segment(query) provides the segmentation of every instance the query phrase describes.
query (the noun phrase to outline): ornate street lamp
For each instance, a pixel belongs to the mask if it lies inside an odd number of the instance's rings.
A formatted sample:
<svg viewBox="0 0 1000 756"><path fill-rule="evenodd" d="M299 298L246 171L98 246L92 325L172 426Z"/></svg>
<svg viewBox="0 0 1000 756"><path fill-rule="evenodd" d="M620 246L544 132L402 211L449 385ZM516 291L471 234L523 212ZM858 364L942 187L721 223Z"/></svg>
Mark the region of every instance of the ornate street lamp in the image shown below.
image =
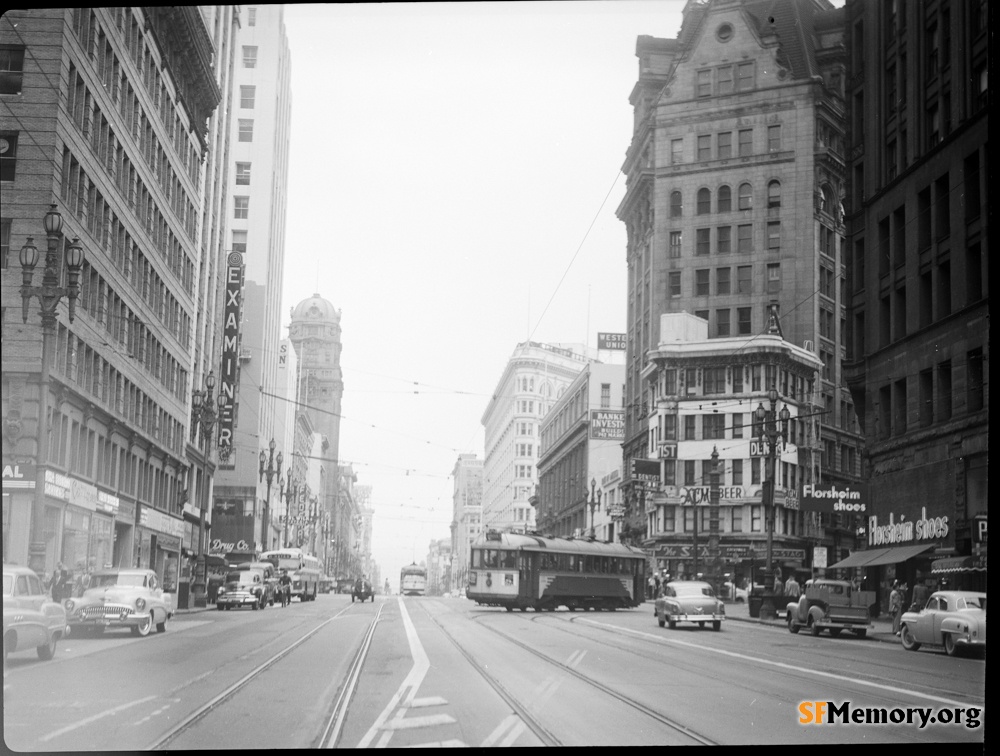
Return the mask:
<svg viewBox="0 0 1000 756"><path fill-rule="evenodd" d="M787 432L790 416L787 404L777 413L778 392L773 384L768 392L769 409L765 409L761 402L755 412L759 440L767 442L767 468L764 481L764 502L766 518L766 553L764 569L764 577L765 583L760 614L761 618L774 619L777 615L774 599L773 572L773 548L775 477L777 439L781 438L783 445L787 440Z"/></svg>
<svg viewBox="0 0 1000 756"><path fill-rule="evenodd" d="M42 355L39 377L38 419L36 429L36 477L27 565L40 575L47 573L45 534L45 475L47 463L49 434L48 401L53 338L56 331L56 311L63 296L68 298L68 319L72 324L75 314L75 302L80 290L80 276L84 259L83 250L76 236L64 252L67 274L67 286L60 286L60 262L58 251L62 229L62 219L56 204L52 204L43 219L47 240L44 272L40 286L34 286L32 282L39 255L32 237L28 237L19 254L22 273L20 292L22 299L22 320L26 324L30 300L35 297L39 301L42 332Z"/></svg>
<svg viewBox="0 0 1000 756"><path fill-rule="evenodd" d="M197 570L193 588L196 606L203 606L207 596L207 547L205 535L206 527L206 513L209 502L208 462L211 455L211 444L213 436L213 429L219 413L225 407L225 398L221 391L218 397L218 413L214 405L213 396L215 384L214 371L210 371L204 380L205 390L193 390L193 420L198 423L200 436L203 442L201 499L199 509L199 536L197 558L199 566Z"/></svg>
<svg viewBox="0 0 1000 756"><path fill-rule="evenodd" d="M602 491L597 491L595 496L596 480L592 478L591 485L590 498L584 502L589 504L591 513L591 521L590 538L596 538L595 525L595 510L599 507L602 496ZM585 500L586 498L586 490L585 492Z"/></svg>
<svg viewBox="0 0 1000 756"><path fill-rule="evenodd" d="M297 501L299 486L295 481L293 476L289 474L286 486L282 491L282 483L279 479L279 487L280 495L285 501L285 514L283 519L281 541L285 547L289 547L291 508L291 504Z"/></svg>
<svg viewBox="0 0 1000 756"><path fill-rule="evenodd" d="M276 445L273 437L269 444L269 456L262 449L259 456L260 467L259 471L260 481L264 481L265 475L267 484L261 542L263 551L269 550L270 511L269 507L271 486L275 477L280 478L283 456L279 450L276 459L274 453Z"/></svg>

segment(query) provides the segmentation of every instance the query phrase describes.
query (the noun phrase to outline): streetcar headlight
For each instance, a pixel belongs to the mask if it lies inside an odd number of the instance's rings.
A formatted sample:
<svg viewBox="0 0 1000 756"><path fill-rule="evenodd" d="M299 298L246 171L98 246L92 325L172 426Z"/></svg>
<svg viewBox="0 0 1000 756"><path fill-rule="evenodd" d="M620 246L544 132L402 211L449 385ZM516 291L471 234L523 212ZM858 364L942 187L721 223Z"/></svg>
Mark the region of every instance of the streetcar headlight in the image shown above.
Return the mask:
<svg viewBox="0 0 1000 756"><path fill-rule="evenodd" d="M135 605L137 610L142 611L146 605L146 601L141 597L136 599Z"/></svg>

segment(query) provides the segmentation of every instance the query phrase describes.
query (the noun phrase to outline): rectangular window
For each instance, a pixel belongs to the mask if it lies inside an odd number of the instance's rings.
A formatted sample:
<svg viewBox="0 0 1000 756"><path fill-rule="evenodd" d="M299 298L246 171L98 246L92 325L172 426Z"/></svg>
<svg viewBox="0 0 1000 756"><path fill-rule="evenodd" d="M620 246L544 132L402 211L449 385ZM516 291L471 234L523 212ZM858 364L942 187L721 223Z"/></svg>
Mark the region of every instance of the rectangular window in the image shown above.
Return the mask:
<svg viewBox="0 0 1000 756"><path fill-rule="evenodd" d="M730 314L730 310L726 308L716 310L716 332L718 337L727 337L731 335Z"/></svg>
<svg viewBox="0 0 1000 756"><path fill-rule="evenodd" d="M672 258L681 258L682 231L671 231L669 239L669 256Z"/></svg>
<svg viewBox="0 0 1000 756"><path fill-rule="evenodd" d="M697 138L697 159L700 161L707 161L711 159L711 135L699 135Z"/></svg>
<svg viewBox="0 0 1000 756"><path fill-rule="evenodd" d="M781 243L781 225L780 221L772 221L767 223L767 246L769 250L776 251L780 251Z"/></svg>
<svg viewBox="0 0 1000 756"><path fill-rule="evenodd" d="M2 219L0 222L0 269L6 269L9 263L9 259L12 219Z"/></svg>
<svg viewBox="0 0 1000 756"><path fill-rule="evenodd" d="M770 294L779 293L781 290L781 268L780 263L769 263L767 266L767 292Z"/></svg>
<svg viewBox="0 0 1000 756"><path fill-rule="evenodd" d="M249 27L255 26L257 9L256 7L248 7L248 17L247 22Z"/></svg>
<svg viewBox="0 0 1000 756"><path fill-rule="evenodd" d="M718 79L719 95L728 95L734 93L734 87L733 70L732 66L723 66L717 69L718 73Z"/></svg>
<svg viewBox="0 0 1000 756"><path fill-rule="evenodd" d="M731 254L731 226L717 227L717 254Z"/></svg>
<svg viewBox="0 0 1000 756"><path fill-rule="evenodd" d="M601 386L601 408L610 408L610 394L611 388L610 384L602 383Z"/></svg>
<svg viewBox="0 0 1000 756"><path fill-rule="evenodd" d="M239 219L247 219L248 217L249 196L234 196L234 218Z"/></svg>
<svg viewBox="0 0 1000 756"><path fill-rule="evenodd" d="M743 459L735 459L730 461L732 473L732 486L743 486Z"/></svg>
<svg viewBox="0 0 1000 756"><path fill-rule="evenodd" d="M703 383L704 394L721 394L726 392L726 367L712 367L710 368L704 368ZM718 416L719 420L722 421L722 416ZM724 424L720 422L720 427Z"/></svg>
<svg viewBox="0 0 1000 756"><path fill-rule="evenodd" d="M738 242L737 251L740 253L750 253L753 251L752 236L752 224L744 224L738 226Z"/></svg>
<svg viewBox="0 0 1000 756"><path fill-rule="evenodd" d="M710 293L710 269L698 269L695 271L696 285L695 296L708 296Z"/></svg>
<svg viewBox="0 0 1000 756"><path fill-rule="evenodd" d="M737 68L737 91L747 91L753 89L754 85L754 61L738 63Z"/></svg>
<svg viewBox="0 0 1000 756"><path fill-rule="evenodd" d="M687 415L683 417L684 423L684 433L683 440L696 440L696 415Z"/></svg>
<svg viewBox="0 0 1000 756"><path fill-rule="evenodd" d="M250 185L251 163L247 162L236 162L236 185Z"/></svg>
<svg viewBox="0 0 1000 756"><path fill-rule="evenodd" d="M761 461L759 457L753 457L751 460L751 485L761 484L761 467L760 463Z"/></svg>
<svg viewBox="0 0 1000 756"><path fill-rule="evenodd" d="M952 369L950 360L938 364L937 385L937 395L938 421L944 421L950 419L952 415Z"/></svg>
<svg viewBox="0 0 1000 756"><path fill-rule="evenodd" d="M950 204L951 194L949 184L949 174L945 173L934 182L935 207L934 220L934 232L936 239L940 240L950 235Z"/></svg>
<svg viewBox="0 0 1000 756"><path fill-rule="evenodd" d="M752 294L752 266L737 266L737 294Z"/></svg>
<svg viewBox="0 0 1000 756"><path fill-rule="evenodd" d="M675 297L681 296L681 271L671 271L669 274L669 286L670 296Z"/></svg>
<svg viewBox="0 0 1000 756"><path fill-rule="evenodd" d="M12 182L15 180L17 159L17 149L19 132L0 132L0 181Z"/></svg>
<svg viewBox="0 0 1000 756"><path fill-rule="evenodd" d="M728 159L732 157L732 132L722 132L717 135L717 159Z"/></svg>
<svg viewBox="0 0 1000 756"><path fill-rule="evenodd" d="M716 269L716 295L729 295L731 292L731 268L727 267Z"/></svg>
<svg viewBox="0 0 1000 756"><path fill-rule="evenodd" d="M704 439L713 440L724 438L725 420L725 415L719 414L707 414L703 418Z"/></svg>
<svg viewBox="0 0 1000 756"><path fill-rule="evenodd" d="M253 109L255 101L255 86L249 86L245 85L240 87L240 108L245 109Z"/></svg>
<svg viewBox="0 0 1000 756"><path fill-rule="evenodd" d="M702 255L706 256L710 254L710 229L708 228L696 229L696 255L702 256Z"/></svg>
<svg viewBox="0 0 1000 756"><path fill-rule="evenodd" d="M919 421L921 426L928 426L932 424L933 420L934 401L933 398L933 371L929 369L920 372L918 379Z"/></svg>
<svg viewBox="0 0 1000 756"><path fill-rule="evenodd" d="M696 485L695 460L684 460L684 485ZM688 515L689 510L685 508L685 515ZM689 529L686 522L686 529Z"/></svg>
<svg viewBox="0 0 1000 756"><path fill-rule="evenodd" d="M256 68L258 47L256 46L243 46L242 50L243 68Z"/></svg>
<svg viewBox="0 0 1000 756"><path fill-rule="evenodd" d="M23 66L25 47L14 45L0 45L0 94L20 95L22 91L23 77Z"/></svg>
<svg viewBox="0 0 1000 756"><path fill-rule="evenodd" d="M697 71L697 97L709 97L712 93L712 69L702 69Z"/></svg>
<svg viewBox="0 0 1000 756"><path fill-rule="evenodd" d="M744 417L743 413L736 413L731 416L732 437L735 439L743 438L743 429ZM736 372L741 372L737 370Z"/></svg>
<svg viewBox="0 0 1000 756"><path fill-rule="evenodd" d="M772 153L781 151L781 125L770 125L767 132L768 138L768 150Z"/></svg>
<svg viewBox="0 0 1000 756"><path fill-rule="evenodd" d="M672 139L670 144L671 148L671 164L679 164L683 163L683 139Z"/></svg>
<svg viewBox="0 0 1000 756"><path fill-rule="evenodd" d="M254 124L253 119L239 119L239 142L252 142L253 138L253 128Z"/></svg>
<svg viewBox="0 0 1000 756"><path fill-rule="evenodd" d="M983 409L984 405L984 357L982 348L977 348L967 353L967 375L966 379L967 399L967 412L976 412Z"/></svg>
<svg viewBox="0 0 1000 756"><path fill-rule="evenodd" d="M247 230L234 230L232 233L232 251L243 253L245 254L247 249Z"/></svg>
<svg viewBox="0 0 1000 756"><path fill-rule="evenodd" d="M753 154L752 141L753 129L742 129L738 131L739 147L739 156L750 156Z"/></svg>
<svg viewBox="0 0 1000 756"><path fill-rule="evenodd" d="M751 308L747 307L748 308L737 308L737 331L738 335L747 335L751 333Z"/></svg>

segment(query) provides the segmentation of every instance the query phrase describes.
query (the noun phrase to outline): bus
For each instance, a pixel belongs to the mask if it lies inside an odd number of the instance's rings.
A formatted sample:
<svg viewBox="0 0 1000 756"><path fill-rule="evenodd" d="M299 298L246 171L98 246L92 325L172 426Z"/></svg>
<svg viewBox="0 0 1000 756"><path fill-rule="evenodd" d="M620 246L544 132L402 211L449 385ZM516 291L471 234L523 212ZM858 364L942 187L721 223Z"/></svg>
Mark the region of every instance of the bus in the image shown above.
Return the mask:
<svg viewBox="0 0 1000 756"><path fill-rule="evenodd" d="M322 574L320 560L314 556L305 553L299 548L290 547L282 549L265 552L261 555L260 560L270 562L279 570L286 569L291 579L291 595L299 597L300 601L314 600L319 591L319 582Z"/></svg>
<svg viewBox="0 0 1000 756"><path fill-rule="evenodd" d="M426 588L426 569L413 563L402 568L400 576L400 594L407 596L424 595Z"/></svg>
<svg viewBox="0 0 1000 756"><path fill-rule="evenodd" d="M645 593L646 555L640 550L618 543L599 542L592 539L578 539L507 533L491 530L480 536L471 548L467 596L481 605L502 607L509 611L518 610L552 611L561 605L570 610L610 610L636 607L644 601Z"/></svg>

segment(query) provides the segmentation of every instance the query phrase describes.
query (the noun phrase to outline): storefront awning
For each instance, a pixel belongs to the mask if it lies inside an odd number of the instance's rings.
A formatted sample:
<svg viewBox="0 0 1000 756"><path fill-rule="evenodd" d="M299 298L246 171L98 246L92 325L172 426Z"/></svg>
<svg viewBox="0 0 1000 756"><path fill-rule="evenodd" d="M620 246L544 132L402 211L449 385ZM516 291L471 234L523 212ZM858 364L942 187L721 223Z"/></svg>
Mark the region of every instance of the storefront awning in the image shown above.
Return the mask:
<svg viewBox="0 0 1000 756"><path fill-rule="evenodd" d="M854 552L845 559L830 566L828 569L854 567L866 567L901 563L913 557L934 549L935 545L906 546L881 549L872 549Z"/></svg>
<svg viewBox="0 0 1000 756"><path fill-rule="evenodd" d="M949 573L979 571L986 572L986 566L978 566L975 564L972 556L965 556L963 557L954 557L938 559L932 562L931 569L931 573Z"/></svg>

